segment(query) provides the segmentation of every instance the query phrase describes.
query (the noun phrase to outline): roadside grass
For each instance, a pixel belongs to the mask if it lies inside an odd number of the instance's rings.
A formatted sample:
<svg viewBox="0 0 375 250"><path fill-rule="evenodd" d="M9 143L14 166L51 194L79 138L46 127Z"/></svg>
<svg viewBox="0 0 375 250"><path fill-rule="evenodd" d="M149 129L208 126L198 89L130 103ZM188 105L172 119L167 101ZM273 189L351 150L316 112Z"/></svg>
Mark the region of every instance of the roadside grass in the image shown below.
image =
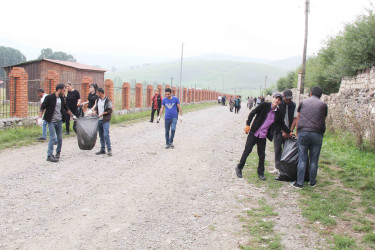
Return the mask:
<svg viewBox="0 0 375 250"><path fill-rule="evenodd" d="M42 131L41 127L34 125L29 126L24 126L0 130L0 151L10 147L19 147L29 145L31 145L42 142L39 142L35 140L42 135ZM131 113L112 117L111 122L112 125L126 123L137 122L149 119L150 115L150 111L142 111L144 112ZM215 106L217 106L217 103L203 103L201 104L196 104L182 105L183 112L184 114L190 112ZM71 131L70 135L65 135L63 134L63 138L74 137L75 133ZM63 133L65 132L65 124L63 124ZM72 129L72 122L71 127Z"/></svg>
<svg viewBox="0 0 375 250"><path fill-rule="evenodd" d="M370 151L362 151L356 148L354 139L346 134L326 134L324 137L321 155L319 165L318 181L316 187L313 188L306 184L302 190L298 191L301 196L299 203L302 211L302 215L309 219L320 233L328 238L332 244L334 249L375 249L375 183L375 153Z"/></svg>

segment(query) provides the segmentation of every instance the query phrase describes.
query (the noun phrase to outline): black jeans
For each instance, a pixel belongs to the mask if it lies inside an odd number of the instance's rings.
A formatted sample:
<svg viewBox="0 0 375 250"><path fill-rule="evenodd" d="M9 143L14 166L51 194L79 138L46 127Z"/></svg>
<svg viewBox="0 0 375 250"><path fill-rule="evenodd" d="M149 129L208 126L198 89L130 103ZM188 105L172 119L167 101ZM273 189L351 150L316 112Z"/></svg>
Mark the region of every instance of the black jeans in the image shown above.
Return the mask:
<svg viewBox="0 0 375 250"><path fill-rule="evenodd" d="M71 119L70 115L65 112L65 118L66 132L69 132L70 130L70 117ZM77 109L71 109L69 108L73 115L76 115L77 111Z"/></svg>
<svg viewBox="0 0 375 250"><path fill-rule="evenodd" d="M235 106L235 113L238 113L239 109L239 106Z"/></svg>
<svg viewBox="0 0 375 250"><path fill-rule="evenodd" d="M159 116L160 109L156 109L152 108L151 117L151 122L153 122L154 118L155 111L157 111L157 116Z"/></svg>
<svg viewBox="0 0 375 250"><path fill-rule="evenodd" d="M280 161L283 149L285 143L285 139L282 137L282 133L281 130L275 130L274 133L274 138L273 136L274 144L275 162L275 167L276 169L280 169Z"/></svg>
<svg viewBox="0 0 375 250"><path fill-rule="evenodd" d="M257 171L259 175L263 175L264 173L265 150L266 144L266 138L262 138L256 137L251 133L249 133L243 153L240 161L238 165L238 169L243 169L246 162L247 156L251 153L253 148L256 143L257 147L257 151L259 159L259 162Z"/></svg>

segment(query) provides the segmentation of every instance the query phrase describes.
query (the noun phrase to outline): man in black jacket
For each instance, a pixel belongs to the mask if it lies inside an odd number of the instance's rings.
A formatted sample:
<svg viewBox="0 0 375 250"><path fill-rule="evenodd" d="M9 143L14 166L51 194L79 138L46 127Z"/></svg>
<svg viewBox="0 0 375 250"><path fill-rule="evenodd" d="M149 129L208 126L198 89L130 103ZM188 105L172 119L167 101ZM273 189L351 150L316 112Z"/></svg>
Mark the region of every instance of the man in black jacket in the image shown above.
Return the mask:
<svg viewBox="0 0 375 250"><path fill-rule="evenodd" d="M160 111L162 102L162 98L163 99L159 93L159 90L156 88L154 92L154 96L152 98L152 107L151 118L150 122L152 123L154 119L154 116L156 110L157 112L157 116L159 116ZM159 121L156 122L159 123Z"/></svg>
<svg viewBox="0 0 375 250"><path fill-rule="evenodd" d="M47 153L47 161L53 162L57 162L59 159L62 146L62 123L65 121L64 110L75 120L76 118L71 112L68 108L65 102L64 96L65 90L65 84L58 84L56 87L56 92L45 97L44 101L41 106L39 114L39 119L41 119L45 109L45 112L43 118L48 124L49 132L50 136ZM56 156L53 155L55 137L57 137L57 141Z"/></svg>
<svg viewBox="0 0 375 250"><path fill-rule="evenodd" d="M290 132L283 119L280 114L280 111L278 107L282 100L282 94L275 94L272 103L265 102L256 107L253 111L250 112L248 119L246 122L245 133L249 134L247 138L246 144L241 159L239 163L235 168L236 172L238 178L242 178L242 170L246 162L247 157L251 152L254 145L257 144L257 151L259 159L258 170L258 176L262 181L267 180L264 176L264 163L265 157L266 137L272 142L274 129L274 124L281 127L287 134L289 137ZM250 125L252 121L253 121L251 128ZM256 114L254 122L253 119Z"/></svg>
<svg viewBox="0 0 375 250"><path fill-rule="evenodd" d="M107 154L108 156L112 156L112 151L109 132L110 123L112 110L112 101L108 98L106 97L103 89L102 88L98 88L98 98L96 102L96 113L98 114L99 118L99 122L98 129L101 146L101 150L96 153L97 155L104 154L106 153L105 148L106 145L107 147Z"/></svg>

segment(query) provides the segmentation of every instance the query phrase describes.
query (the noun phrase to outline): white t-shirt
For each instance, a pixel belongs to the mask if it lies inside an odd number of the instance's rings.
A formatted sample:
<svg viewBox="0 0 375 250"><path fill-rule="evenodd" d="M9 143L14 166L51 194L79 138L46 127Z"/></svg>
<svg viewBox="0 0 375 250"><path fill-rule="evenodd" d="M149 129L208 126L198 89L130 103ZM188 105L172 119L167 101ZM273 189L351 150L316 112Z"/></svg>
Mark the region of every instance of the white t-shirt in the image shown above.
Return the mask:
<svg viewBox="0 0 375 250"><path fill-rule="evenodd" d="M40 103L42 104L43 103L45 98L47 95L45 92L41 98Z"/></svg>
<svg viewBox="0 0 375 250"><path fill-rule="evenodd" d="M99 98L98 103L97 101L98 109L98 115L100 115L104 112L105 98L103 100ZM99 120L103 120L103 116L102 115L99 119Z"/></svg>

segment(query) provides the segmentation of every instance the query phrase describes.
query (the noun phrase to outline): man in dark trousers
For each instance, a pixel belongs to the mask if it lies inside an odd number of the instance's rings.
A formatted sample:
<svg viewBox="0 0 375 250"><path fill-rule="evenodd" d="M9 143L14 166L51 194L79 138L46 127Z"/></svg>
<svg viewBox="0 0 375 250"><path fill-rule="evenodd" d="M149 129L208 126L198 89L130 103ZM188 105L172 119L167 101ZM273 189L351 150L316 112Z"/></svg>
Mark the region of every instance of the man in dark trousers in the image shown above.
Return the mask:
<svg viewBox="0 0 375 250"><path fill-rule="evenodd" d="M101 149L95 154L99 155L102 154L106 154L105 147L106 145L107 147L107 154L108 156L112 156L112 151L109 132L110 123L112 110L112 103L110 99L106 97L103 89L102 88L98 88L98 98L96 102L96 106L95 108L97 113L99 117L98 131L101 145Z"/></svg>
<svg viewBox="0 0 375 250"><path fill-rule="evenodd" d="M71 112L66 105L64 96L65 92L65 84L58 84L56 87L56 92L45 97L44 101L41 106L39 114L39 118L42 118L43 113L45 109L45 112L43 118L48 124L49 132L50 136L49 141L47 153L47 161L54 162L59 161L61 149L62 149L62 124L65 120L64 111L69 115L75 120L76 118ZM57 137L57 145L55 157L53 154L55 137Z"/></svg>
<svg viewBox="0 0 375 250"><path fill-rule="evenodd" d="M155 111L157 111L157 116L159 116L160 111L162 103L162 97L159 93L159 89L157 87L154 92L154 96L152 98L152 107L151 118L150 122L153 123ZM157 122L158 123L159 123L158 119Z"/></svg>
<svg viewBox="0 0 375 250"><path fill-rule="evenodd" d="M292 101L293 95L291 89L285 89L283 93L283 102L279 106L280 112L282 116L287 127L293 132L295 126L297 114L297 108L296 104ZM274 142L275 164L275 169L269 173L275 174L279 174L280 165L280 161L285 141L284 137L285 133L280 126L274 126Z"/></svg>
<svg viewBox="0 0 375 250"><path fill-rule="evenodd" d="M296 123L298 136L298 162L297 181L290 184L294 187L299 189L303 187L307 165L310 161L309 174L309 183L313 188L316 184L316 178L318 169L318 165L324 132L325 134L326 125L325 121L328 113L328 106L320 99L322 95L322 91L318 86L311 89L311 97L303 101L299 106L297 112L297 119Z"/></svg>
<svg viewBox="0 0 375 250"><path fill-rule="evenodd" d="M258 170L258 177L265 182L266 178L264 176L264 163L265 157L266 137L272 142L274 129L274 125L280 126L288 135L289 137L290 131L285 124L283 118L280 113L278 106L282 101L282 95L278 93L274 95L272 103L265 102L261 104L252 111L250 113L244 130L246 134L249 134L247 138L246 145L239 163L235 168L236 174L238 178L242 178L242 170L244 167L248 156L251 152L255 143L257 146L257 151L259 159ZM252 128L250 126L252 122ZM254 115L255 118L253 122Z"/></svg>

